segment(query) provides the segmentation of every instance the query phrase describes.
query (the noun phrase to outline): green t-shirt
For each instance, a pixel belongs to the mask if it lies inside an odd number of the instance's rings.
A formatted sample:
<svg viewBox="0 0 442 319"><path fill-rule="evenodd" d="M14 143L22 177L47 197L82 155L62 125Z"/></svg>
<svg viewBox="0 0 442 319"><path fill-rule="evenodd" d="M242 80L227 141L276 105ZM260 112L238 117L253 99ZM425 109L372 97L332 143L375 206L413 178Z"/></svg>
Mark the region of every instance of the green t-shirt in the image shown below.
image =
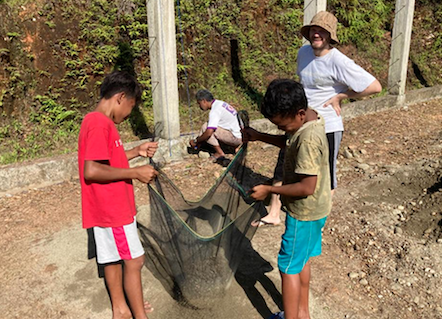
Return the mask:
<svg viewBox="0 0 442 319"><path fill-rule="evenodd" d="M331 190L329 164L329 155L328 144L325 132L323 117L318 117L318 120L310 121L306 123L288 139L285 154L283 169L283 185L295 183L300 181L299 174L304 175L317 175L317 181L315 190L312 195L305 197L294 197L281 195L281 199L284 209L293 217L302 221L311 221L318 220L328 215L331 210Z"/></svg>

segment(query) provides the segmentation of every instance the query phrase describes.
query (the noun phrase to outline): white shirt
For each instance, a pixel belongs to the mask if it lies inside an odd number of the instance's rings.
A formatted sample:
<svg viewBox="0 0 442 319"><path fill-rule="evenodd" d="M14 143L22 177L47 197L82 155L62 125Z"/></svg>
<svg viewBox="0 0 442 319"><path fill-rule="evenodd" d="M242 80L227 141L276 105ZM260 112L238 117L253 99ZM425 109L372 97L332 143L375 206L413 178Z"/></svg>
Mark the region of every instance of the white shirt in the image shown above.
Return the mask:
<svg viewBox="0 0 442 319"><path fill-rule="evenodd" d="M337 49L333 48L325 55L320 57L316 57L310 45L305 45L298 50L297 65L297 73L304 88L309 106L320 114L325 119L325 127L326 133L342 131L344 130L343 124L341 116L337 116L336 112L331 105L324 107L325 102L337 94L345 92L349 89L359 93L365 90L369 85L375 81L374 77Z"/></svg>
<svg viewBox="0 0 442 319"><path fill-rule="evenodd" d="M237 116L237 112L232 106L227 103L223 101L218 100L214 100L212 104L211 109L209 114L208 127L206 128L215 130L219 127L223 128L223 129L231 131L234 136L238 138L242 138L238 121Z"/></svg>

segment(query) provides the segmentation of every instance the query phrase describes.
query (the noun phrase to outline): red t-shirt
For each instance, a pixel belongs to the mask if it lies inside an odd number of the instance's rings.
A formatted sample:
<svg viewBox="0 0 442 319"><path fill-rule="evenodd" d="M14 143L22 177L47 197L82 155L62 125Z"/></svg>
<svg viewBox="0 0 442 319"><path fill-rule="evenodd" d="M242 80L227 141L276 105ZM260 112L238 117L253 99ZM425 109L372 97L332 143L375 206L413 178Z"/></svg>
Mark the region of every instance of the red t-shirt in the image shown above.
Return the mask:
<svg viewBox="0 0 442 319"><path fill-rule="evenodd" d="M132 180L128 180L109 182L92 182L84 179L84 164L86 160L107 160L112 167L123 168L129 168L129 164L118 132L113 121L103 114L98 112L93 112L86 115L81 126L78 143L78 160L82 199L82 206L83 228L90 228L95 226L104 227L116 227L132 223L136 212Z"/></svg>

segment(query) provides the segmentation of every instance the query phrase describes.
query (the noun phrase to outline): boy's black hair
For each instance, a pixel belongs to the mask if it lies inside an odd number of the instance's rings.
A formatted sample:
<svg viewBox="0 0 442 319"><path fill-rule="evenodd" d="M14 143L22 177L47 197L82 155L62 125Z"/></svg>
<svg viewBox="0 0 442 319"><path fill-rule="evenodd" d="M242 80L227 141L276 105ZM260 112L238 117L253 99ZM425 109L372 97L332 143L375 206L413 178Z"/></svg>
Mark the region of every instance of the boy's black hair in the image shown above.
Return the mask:
<svg viewBox="0 0 442 319"><path fill-rule="evenodd" d="M268 87L262 102L260 109L261 112L265 117L270 119L279 116L283 117L288 116L294 116L300 109L306 110L308 105L307 99L303 88L301 84L291 79L276 79L271 82Z"/></svg>
<svg viewBox="0 0 442 319"><path fill-rule="evenodd" d="M199 101L205 100L206 101L210 102L214 100L214 98L211 92L205 89L200 89L196 94L196 100Z"/></svg>
<svg viewBox="0 0 442 319"><path fill-rule="evenodd" d="M100 90L100 99L104 98L108 99L117 94L123 92L130 98L135 98L137 106L141 101L141 97L142 93L140 85L134 76L129 73L125 71L114 71L107 75L101 85Z"/></svg>

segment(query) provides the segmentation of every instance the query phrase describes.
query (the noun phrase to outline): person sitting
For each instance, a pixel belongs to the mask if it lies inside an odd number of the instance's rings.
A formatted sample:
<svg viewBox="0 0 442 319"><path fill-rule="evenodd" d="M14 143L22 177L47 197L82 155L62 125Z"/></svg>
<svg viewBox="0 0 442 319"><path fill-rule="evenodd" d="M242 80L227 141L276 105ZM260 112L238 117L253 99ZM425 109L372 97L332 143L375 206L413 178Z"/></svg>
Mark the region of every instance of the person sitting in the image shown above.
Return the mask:
<svg viewBox="0 0 442 319"><path fill-rule="evenodd" d="M215 99L210 91L203 89L196 92L196 99L199 106L203 111L210 110L208 122L204 123L201 129L200 135L196 138L190 141L190 146L194 149L199 150L204 143L209 144L215 151L210 158L215 162L225 159L225 154L219 142L236 148L242 144L242 138L235 108L223 101Z"/></svg>

